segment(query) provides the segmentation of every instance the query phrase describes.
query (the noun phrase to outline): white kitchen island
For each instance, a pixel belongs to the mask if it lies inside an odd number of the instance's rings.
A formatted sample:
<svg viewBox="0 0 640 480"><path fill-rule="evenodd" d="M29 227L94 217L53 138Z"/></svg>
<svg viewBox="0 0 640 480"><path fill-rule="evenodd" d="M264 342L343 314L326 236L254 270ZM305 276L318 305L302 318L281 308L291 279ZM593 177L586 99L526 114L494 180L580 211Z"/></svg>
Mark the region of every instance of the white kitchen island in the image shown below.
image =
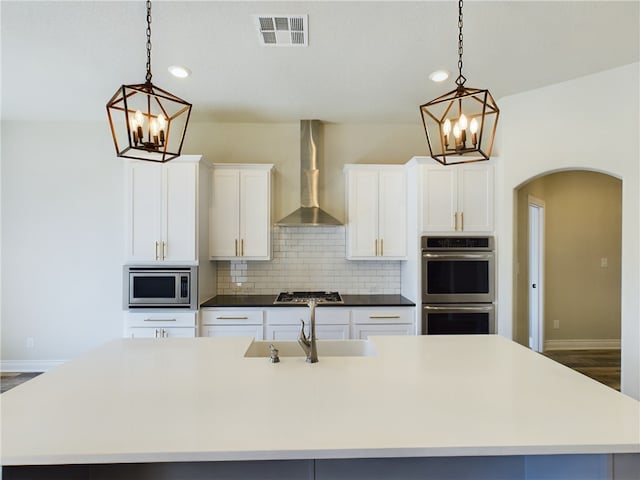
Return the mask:
<svg viewBox="0 0 640 480"><path fill-rule="evenodd" d="M376 355L357 357L322 357L317 364L306 364L303 357L282 357L280 363L270 363L267 358L244 358L251 338L119 339L36 378L2 395L2 461L5 478L51 478L69 468L69 478L143 478L141 472L164 472L156 478L228 478L233 471L237 478L433 478L470 479L495 478L632 479L640 457L640 403L502 337L492 336L416 336L371 338Z"/></svg>

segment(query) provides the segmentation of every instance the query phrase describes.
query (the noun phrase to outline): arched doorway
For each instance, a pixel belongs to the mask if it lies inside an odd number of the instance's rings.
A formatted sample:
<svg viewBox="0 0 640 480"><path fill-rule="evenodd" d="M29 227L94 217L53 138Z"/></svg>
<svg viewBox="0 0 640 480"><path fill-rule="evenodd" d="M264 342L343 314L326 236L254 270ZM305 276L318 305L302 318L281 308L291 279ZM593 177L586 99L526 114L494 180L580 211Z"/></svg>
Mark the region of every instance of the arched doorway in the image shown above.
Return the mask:
<svg viewBox="0 0 640 480"><path fill-rule="evenodd" d="M607 174L583 170L570 170L544 174L521 185L516 189L515 260L515 292L514 340L526 346L531 346L531 328L536 325L530 314L537 309L530 308L531 288L530 206L532 198L538 199L545 204L542 270L543 274L539 284L541 299L539 332L544 332L537 349L554 358L582 364L576 368L587 374L598 371L608 378L607 384L619 388L619 372L621 315L622 181ZM608 369L614 362L618 371ZM575 358L578 353L583 356L581 360ZM613 382L612 375L618 375Z"/></svg>

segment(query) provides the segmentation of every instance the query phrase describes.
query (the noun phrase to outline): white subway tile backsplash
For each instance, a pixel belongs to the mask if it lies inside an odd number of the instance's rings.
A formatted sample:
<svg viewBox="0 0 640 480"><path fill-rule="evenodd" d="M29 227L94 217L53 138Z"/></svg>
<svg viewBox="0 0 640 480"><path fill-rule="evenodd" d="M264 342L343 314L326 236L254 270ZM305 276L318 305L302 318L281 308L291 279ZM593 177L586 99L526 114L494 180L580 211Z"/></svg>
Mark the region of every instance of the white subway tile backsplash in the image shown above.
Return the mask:
<svg viewBox="0 0 640 480"><path fill-rule="evenodd" d="M273 257L271 261L250 261L238 260L217 262L218 294L275 294L282 291L301 290L337 290L344 294L400 294L400 261L348 261L345 257L345 226L336 227L274 227L272 234Z"/></svg>

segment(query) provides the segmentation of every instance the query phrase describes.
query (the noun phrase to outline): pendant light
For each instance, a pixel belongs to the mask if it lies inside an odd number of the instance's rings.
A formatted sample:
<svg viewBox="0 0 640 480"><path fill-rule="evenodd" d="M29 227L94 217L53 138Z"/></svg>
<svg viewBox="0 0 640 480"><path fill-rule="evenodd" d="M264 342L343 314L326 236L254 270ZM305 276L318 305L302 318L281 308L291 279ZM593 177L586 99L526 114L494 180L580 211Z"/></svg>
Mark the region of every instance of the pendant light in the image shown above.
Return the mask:
<svg viewBox="0 0 640 480"><path fill-rule="evenodd" d="M108 117L117 155L123 157L164 163L180 155L183 144L192 105L184 100L152 84L151 63L151 1L146 1L147 38L146 47L147 58L145 83L121 86L107 104Z"/></svg>
<svg viewBox="0 0 640 480"><path fill-rule="evenodd" d="M443 165L489 160L493 146L499 112L497 105L488 90L465 87L466 78L462 75L463 35L463 0L458 1L458 76L455 82L457 87L453 90L427 103L420 106L421 114L431 156Z"/></svg>

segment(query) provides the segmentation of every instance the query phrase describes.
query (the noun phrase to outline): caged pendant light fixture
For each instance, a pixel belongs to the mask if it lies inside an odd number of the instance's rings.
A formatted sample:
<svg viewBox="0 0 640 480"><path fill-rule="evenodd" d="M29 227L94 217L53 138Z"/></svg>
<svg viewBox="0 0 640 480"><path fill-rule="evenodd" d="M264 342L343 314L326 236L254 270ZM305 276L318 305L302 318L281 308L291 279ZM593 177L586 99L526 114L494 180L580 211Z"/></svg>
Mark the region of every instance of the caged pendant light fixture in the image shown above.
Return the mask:
<svg viewBox="0 0 640 480"><path fill-rule="evenodd" d="M425 104L421 105L420 109L431 157L445 165L489 160L493 146L499 112L496 102L488 91L465 86L466 78L462 75L463 37L463 0L458 1L458 76L455 82L457 88Z"/></svg>
<svg viewBox="0 0 640 480"><path fill-rule="evenodd" d="M117 155L121 157L144 160L163 163L180 156L192 105L184 100L152 84L151 63L151 1L146 1L147 38L146 47L147 58L145 83L121 86L107 104L107 113Z"/></svg>

